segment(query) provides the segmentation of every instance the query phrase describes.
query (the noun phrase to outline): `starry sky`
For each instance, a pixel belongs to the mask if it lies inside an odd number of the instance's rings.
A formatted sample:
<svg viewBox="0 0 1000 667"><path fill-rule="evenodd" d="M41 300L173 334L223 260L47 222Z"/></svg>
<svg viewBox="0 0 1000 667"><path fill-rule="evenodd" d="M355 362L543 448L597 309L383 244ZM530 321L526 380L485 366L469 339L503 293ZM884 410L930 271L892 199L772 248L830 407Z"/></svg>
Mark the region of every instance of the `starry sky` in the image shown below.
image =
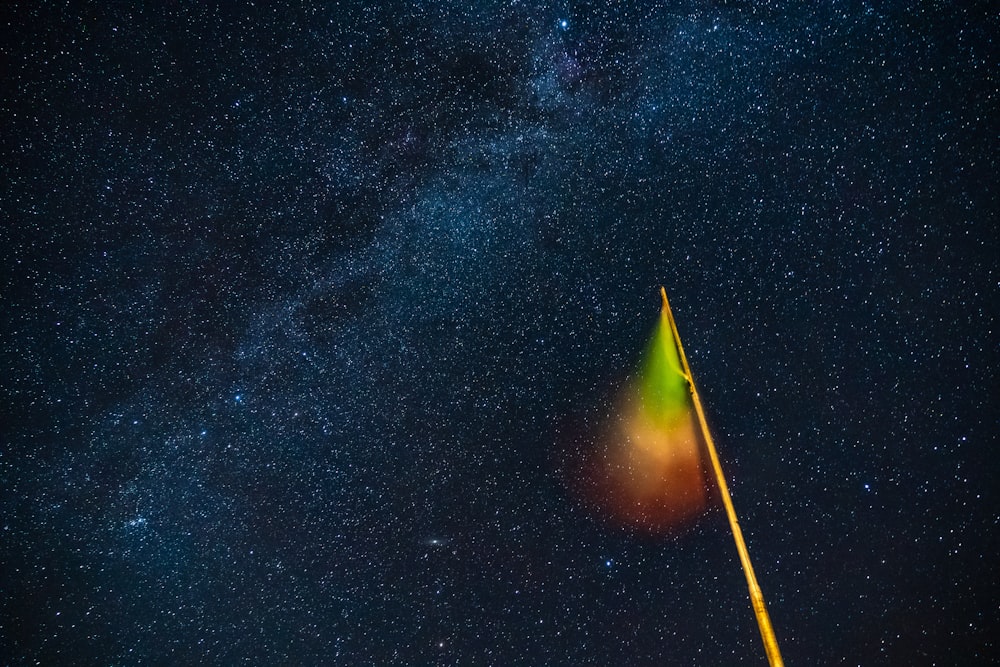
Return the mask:
<svg viewBox="0 0 1000 667"><path fill-rule="evenodd" d="M997 421L998 211L998 19L989 2L568 2L440 2L218 3L5 3L0 12L0 244L3 248L0 465L0 664L235 665L758 665L766 663L733 542L718 500L682 530L666 535L639 534L608 521L575 493L574 452L636 372L659 313L659 285L668 293L787 664L994 665L1000 653Z"/></svg>

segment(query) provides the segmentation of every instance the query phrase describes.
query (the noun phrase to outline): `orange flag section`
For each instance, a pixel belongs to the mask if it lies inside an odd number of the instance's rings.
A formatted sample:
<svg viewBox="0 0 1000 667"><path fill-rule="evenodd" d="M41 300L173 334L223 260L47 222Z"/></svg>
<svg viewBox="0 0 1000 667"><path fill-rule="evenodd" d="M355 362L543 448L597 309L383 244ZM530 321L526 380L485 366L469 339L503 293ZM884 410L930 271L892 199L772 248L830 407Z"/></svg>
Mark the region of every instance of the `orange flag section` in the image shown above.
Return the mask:
<svg viewBox="0 0 1000 667"><path fill-rule="evenodd" d="M627 403L625 416L611 428L605 437L609 439L601 461L594 471L597 475L596 485L610 515L616 521L645 532L659 534L679 528L702 512L707 504L707 492L701 454L701 440L691 414L685 414L668 425L653 419L639 406Z"/></svg>

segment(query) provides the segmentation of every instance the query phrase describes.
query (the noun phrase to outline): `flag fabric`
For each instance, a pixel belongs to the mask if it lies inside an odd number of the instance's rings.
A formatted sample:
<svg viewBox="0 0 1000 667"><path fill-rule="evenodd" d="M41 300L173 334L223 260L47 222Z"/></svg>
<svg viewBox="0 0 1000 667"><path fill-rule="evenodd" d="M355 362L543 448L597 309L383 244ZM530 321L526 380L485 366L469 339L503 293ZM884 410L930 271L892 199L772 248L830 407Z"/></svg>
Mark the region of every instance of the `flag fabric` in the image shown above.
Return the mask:
<svg viewBox="0 0 1000 667"><path fill-rule="evenodd" d="M665 302L642 359L637 378L626 386L617 400L611 417L594 438L596 445L588 471L592 502L601 512L616 522L643 532L660 534L677 530L702 513L708 500L702 441L691 398L688 379L684 373Z"/></svg>

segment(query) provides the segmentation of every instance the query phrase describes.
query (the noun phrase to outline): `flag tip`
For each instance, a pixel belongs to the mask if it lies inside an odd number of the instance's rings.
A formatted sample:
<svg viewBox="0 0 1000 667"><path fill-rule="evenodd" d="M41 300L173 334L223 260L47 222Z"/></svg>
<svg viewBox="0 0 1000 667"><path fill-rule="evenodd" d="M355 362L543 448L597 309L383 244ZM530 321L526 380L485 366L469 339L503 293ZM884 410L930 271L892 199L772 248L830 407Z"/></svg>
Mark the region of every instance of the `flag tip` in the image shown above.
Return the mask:
<svg viewBox="0 0 1000 667"><path fill-rule="evenodd" d="M660 286L660 293L662 301L662 309L669 309L669 307L665 290L664 286Z"/></svg>

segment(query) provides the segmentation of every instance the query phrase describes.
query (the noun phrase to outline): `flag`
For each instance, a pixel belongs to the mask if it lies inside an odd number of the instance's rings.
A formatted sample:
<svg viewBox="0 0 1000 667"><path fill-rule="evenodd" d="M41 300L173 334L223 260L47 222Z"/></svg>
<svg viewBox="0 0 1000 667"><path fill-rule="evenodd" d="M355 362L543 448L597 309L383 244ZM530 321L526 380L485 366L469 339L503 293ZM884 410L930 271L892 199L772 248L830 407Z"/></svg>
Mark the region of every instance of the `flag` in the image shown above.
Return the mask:
<svg viewBox="0 0 1000 667"><path fill-rule="evenodd" d="M683 370L665 299L658 320L638 366L638 375L625 385L605 423L601 425L592 440L594 446L584 467L589 504L615 522L642 532L657 534L671 532L685 525L704 511L708 498L702 440L689 389L689 380Z"/></svg>

